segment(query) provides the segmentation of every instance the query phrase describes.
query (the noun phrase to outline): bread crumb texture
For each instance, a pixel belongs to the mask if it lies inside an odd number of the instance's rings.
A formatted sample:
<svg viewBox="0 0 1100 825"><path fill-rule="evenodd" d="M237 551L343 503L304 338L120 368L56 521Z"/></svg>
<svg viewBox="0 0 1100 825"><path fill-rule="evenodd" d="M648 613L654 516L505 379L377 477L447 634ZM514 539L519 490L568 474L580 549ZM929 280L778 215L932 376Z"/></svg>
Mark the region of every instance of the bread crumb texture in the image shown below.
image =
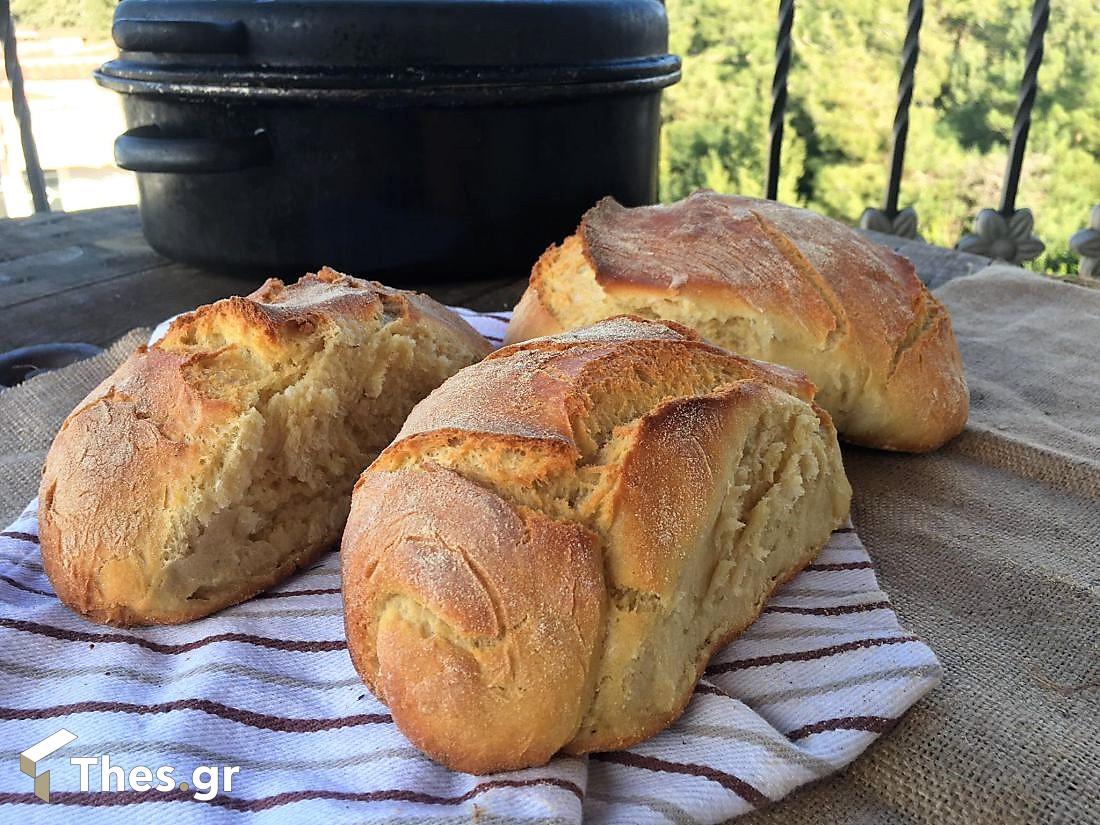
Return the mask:
<svg viewBox="0 0 1100 825"><path fill-rule="evenodd" d="M398 437L359 479L341 549L348 647L357 669L413 743L450 768L480 773L544 764L557 752L581 753L623 747L660 731L682 712L710 655L756 618L773 589L811 561L848 512L850 494L830 417L812 403L814 388L799 372L730 355L679 325L623 316L574 331L505 348L453 376L414 409Z"/></svg>
<svg viewBox="0 0 1100 825"><path fill-rule="evenodd" d="M937 447L963 429L968 414L968 391L948 312L919 281L910 262L830 218L775 202L701 191L673 204L628 209L607 198L586 213L576 234L550 249L538 261L505 338L510 343L578 327L621 313L679 321L725 349L803 370L818 387L817 401L830 413L845 440L882 449L924 451Z"/></svg>
<svg viewBox="0 0 1100 825"><path fill-rule="evenodd" d="M140 349L80 404L64 423L47 457L40 494L40 531L44 565L59 596L68 606L97 621L123 625L180 622L200 617L247 598L281 580L339 540L356 476L392 440L412 406L452 373L484 356L490 347L470 326L428 298L349 277L326 268L289 286L272 279L251 296L227 298L176 319L161 342Z"/></svg>

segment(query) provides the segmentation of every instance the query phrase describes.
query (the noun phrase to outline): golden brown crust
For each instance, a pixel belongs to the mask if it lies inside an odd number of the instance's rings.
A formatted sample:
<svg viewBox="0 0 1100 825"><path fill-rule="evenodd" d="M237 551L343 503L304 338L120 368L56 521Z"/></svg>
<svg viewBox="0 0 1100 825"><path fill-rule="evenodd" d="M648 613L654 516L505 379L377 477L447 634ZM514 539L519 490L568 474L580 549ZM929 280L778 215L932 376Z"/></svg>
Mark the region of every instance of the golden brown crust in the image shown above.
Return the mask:
<svg viewBox="0 0 1100 825"><path fill-rule="evenodd" d="M507 347L450 378L413 411L396 439L364 473L356 488L342 554L348 644L357 669L414 744L449 767L479 773L543 764L558 749L579 753L627 745L660 729L680 713L712 651L755 618L773 587L809 562L847 512L850 495L829 414L812 404L813 385L792 370L732 356L681 325L624 316L553 337Z"/></svg>
<svg viewBox="0 0 1100 825"><path fill-rule="evenodd" d="M807 211L769 201L699 192L675 204L628 209L607 198L586 213L575 235L542 256L505 336L509 343L586 324L625 311L682 321L729 350L802 369L819 386L819 402L829 410L846 440L886 449L917 451L933 449L960 432L966 421L969 396L948 313L928 292L907 260L867 240L842 224Z"/></svg>
<svg viewBox="0 0 1100 825"><path fill-rule="evenodd" d="M366 681L387 701L408 739L455 770L489 772L548 761L577 726L585 708L575 686L588 680L587 666L599 641L605 597L596 536L580 525L551 520L538 513L521 510L449 470L430 465L386 474L365 474L356 491L356 505L345 533L342 558L347 634L353 660ZM477 655L450 641L452 636L471 640ZM496 751L500 741L511 742L508 759ZM475 730L468 726L470 717L479 720Z"/></svg>
<svg viewBox="0 0 1100 825"><path fill-rule="evenodd" d="M542 337L562 331L560 323L544 306L540 301L536 290L527 289L514 309L505 334L504 344L508 345L532 338ZM551 247L537 261L533 270L532 278L541 277L541 273L552 264L557 252L556 247ZM515 337L517 331L522 331L524 338Z"/></svg>
<svg viewBox="0 0 1100 825"><path fill-rule="evenodd" d="M665 356L674 363L687 362L725 376L749 377L772 383L807 401L814 397L814 387L804 374L784 367L733 355L700 339L694 331L674 322L654 324L636 316L624 315L550 338L534 339L493 351L475 370L463 372L462 380L449 381L433 392L430 403L417 405L406 420L386 458L429 440L446 439L460 432L494 433L513 439L532 439L552 444L571 459L577 456L575 417L583 412L582 395L576 387L614 375L620 368Z"/></svg>
<svg viewBox="0 0 1100 825"><path fill-rule="evenodd" d="M323 267L316 273L308 273L289 286L279 279L271 278L248 296L232 296L181 315L174 321L162 341L154 346L164 349L193 338L228 318L235 318L241 327L275 342L313 333L318 325L330 324L336 318L376 320L381 316L399 317L411 323L430 322L453 333L465 346L481 351L489 351L486 341L469 324L425 294L392 288L378 282L347 276L329 267Z"/></svg>
<svg viewBox="0 0 1100 825"><path fill-rule="evenodd" d="M95 621L121 625L187 622L253 596L311 561L337 541L345 507L336 497L395 432L406 411L444 377L489 352L489 344L459 318L426 297L351 278L326 268L289 286L271 279L249 297L232 297L179 317L158 344L140 348L65 419L46 459L40 493L39 520L43 563L62 602ZM279 523L284 511L302 523L289 528ZM387 379L406 382L387 394L380 391ZM355 420L374 410L378 423ZM379 363L376 375L370 362L356 363L360 355ZM392 379L385 371L390 358L395 367ZM319 499L310 513L310 495Z"/></svg>

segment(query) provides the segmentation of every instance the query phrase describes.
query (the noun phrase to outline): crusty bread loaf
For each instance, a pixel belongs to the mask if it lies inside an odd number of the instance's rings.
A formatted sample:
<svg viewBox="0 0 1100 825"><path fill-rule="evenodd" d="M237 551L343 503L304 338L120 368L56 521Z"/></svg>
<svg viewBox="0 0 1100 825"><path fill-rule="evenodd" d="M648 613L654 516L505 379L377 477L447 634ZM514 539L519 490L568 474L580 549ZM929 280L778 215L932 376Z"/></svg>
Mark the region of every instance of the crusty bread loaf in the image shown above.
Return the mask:
<svg viewBox="0 0 1100 825"><path fill-rule="evenodd" d="M39 527L44 566L61 601L93 620L122 625L182 622L204 616L274 585L339 540L356 476L394 436L413 405L451 374L488 353L488 343L458 317L425 296L387 288L325 269L288 287L273 279L248 297L231 297L178 318L160 343L139 349L67 417L47 457L40 493Z"/></svg>
<svg viewBox="0 0 1100 825"><path fill-rule="evenodd" d="M968 392L948 313L917 278L910 262L833 220L780 203L703 191L671 205L627 209L607 198L586 213L575 235L545 253L534 268L528 290L519 303L506 335L506 344L577 327L620 313L675 320L697 329L705 338L738 353L804 370L818 387L817 401L830 412L842 436L848 441L878 448L911 451L932 450L961 431L967 418Z"/></svg>
<svg viewBox="0 0 1100 825"><path fill-rule="evenodd" d="M814 388L800 373L727 354L680 325L623 317L565 334L505 348L452 377L415 408L396 439L360 478L341 549L348 647L358 671L413 743L450 768L479 773L543 764L560 749L575 754L627 746L664 728L681 713L710 655L755 619L772 590L810 562L848 512L850 494L830 417L811 403Z"/></svg>

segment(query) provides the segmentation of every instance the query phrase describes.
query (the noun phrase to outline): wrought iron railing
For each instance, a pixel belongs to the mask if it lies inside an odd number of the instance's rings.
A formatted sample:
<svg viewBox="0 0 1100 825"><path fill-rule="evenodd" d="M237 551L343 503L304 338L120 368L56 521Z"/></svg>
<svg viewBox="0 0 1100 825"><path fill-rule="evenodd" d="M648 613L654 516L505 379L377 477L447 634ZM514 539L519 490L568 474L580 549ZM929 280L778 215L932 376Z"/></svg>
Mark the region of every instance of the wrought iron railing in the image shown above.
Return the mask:
<svg viewBox="0 0 1100 825"><path fill-rule="evenodd" d="M1033 234L1034 220L1030 209L1016 207L1016 198L1026 150L1032 110L1038 91L1038 75L1043 59L1043 42L1049 21L1049 0L1035 0L999 206L980 210L974 222L974 231L963 236L956 245L960 250L1018 263L1031 260L1042 254L1045 245ZM920 51L920 33L924 11L924 0L909 0L892 134L888 177L882 208L868 207L860 217L860 227L905 238L918 238L918 214L911 206L899 207L914 82ZM0 0L0 40L25 162L27 181L37 213L51 211L46 182L37 154L10 11L10 0ZM765 193L769 199L777 198L789 77L792 61L792 33L795 15L795 0L779 0L774 74L771 87L772 107L769 119ZM1080 274L1100 278L1100 205L1092 209L1088 226L1072 236L1069 247L1081 257Z"/></svg>
<svg viewBox="0 0 1100 825"><path fill-rule="evenodd" d="M859 219L861 227L893 235L910 238L917 238L917 214L911 206L898 211L898 203L909 125L909 112L913 95L915 72L919 55L919 35L923 17L923 0L909 0L906 34L903 46L896 109L893 123L890 168L883 209L868 207Z"/></svg>
<svg viewBox="0 0 1100 825"><path fill-rule="evenodd" d="M27 179L36 212L46 212L50 211L44 175L39 160L31 125L31 116L25 93L21 68L18 60L15 33L10 10L10 0L0 0L0 44L4 57L5 72L10 86L15 116L19 129Z"/></svg>
<svg viewBox="0 0 1100 825"><path fill-rule="evenodd" d="M960 250L1017 263L1037 258L1044 251L1044 244L1033 234L1034 220L1030 209L1016 207L1016 199L1031 121L1031 113L1038 90L1038 75L1043 55L1043 42L1049 20L1049 0L1036 0L1033 7L1024 68L1014 119L999 207L982 209L975 219L973 232L965 234L956 245ZM889 174L882 208L868 207L860 217L860 227L907 238L918 238L918 215L912 207L898 208L916 69L920 51L919 38L924 10L923 0L909 0L896 107L893 125ZM787 83L791 62L791 34L794 16L794 0L780 0L775 68L772 87L773 106L769 128L769 148L765 191L768 198L775 199L780 167L784 109L787 98ZM1071 249L1081 256L1081 274L1100 278L1100 206L1092 211L1089 227L1075 234L1070 241Z"/></svg>

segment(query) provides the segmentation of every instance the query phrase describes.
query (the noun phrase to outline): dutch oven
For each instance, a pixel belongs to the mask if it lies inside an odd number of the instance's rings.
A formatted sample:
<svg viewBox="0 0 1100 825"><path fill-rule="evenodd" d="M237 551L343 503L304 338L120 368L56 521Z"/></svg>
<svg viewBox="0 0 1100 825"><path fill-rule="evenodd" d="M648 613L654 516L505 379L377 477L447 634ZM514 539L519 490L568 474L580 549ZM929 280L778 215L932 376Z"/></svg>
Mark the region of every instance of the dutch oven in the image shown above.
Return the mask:
<svg viewBox="0 0 1100 825"><path fill-rule="evenodd" d="M114 144L117 165L137 173L143 229L150 244L167 257L224 270L296 275L324 264L394 282L526 274L538 253L573 230L580 214L605 194L631 206L656 200L660 89L679 80L679 59L667 53L667 16L660 0L265 0L124 0L116 9L112 33L121 55L96 71L97 82L122 94L128 130Z"/></svg>

